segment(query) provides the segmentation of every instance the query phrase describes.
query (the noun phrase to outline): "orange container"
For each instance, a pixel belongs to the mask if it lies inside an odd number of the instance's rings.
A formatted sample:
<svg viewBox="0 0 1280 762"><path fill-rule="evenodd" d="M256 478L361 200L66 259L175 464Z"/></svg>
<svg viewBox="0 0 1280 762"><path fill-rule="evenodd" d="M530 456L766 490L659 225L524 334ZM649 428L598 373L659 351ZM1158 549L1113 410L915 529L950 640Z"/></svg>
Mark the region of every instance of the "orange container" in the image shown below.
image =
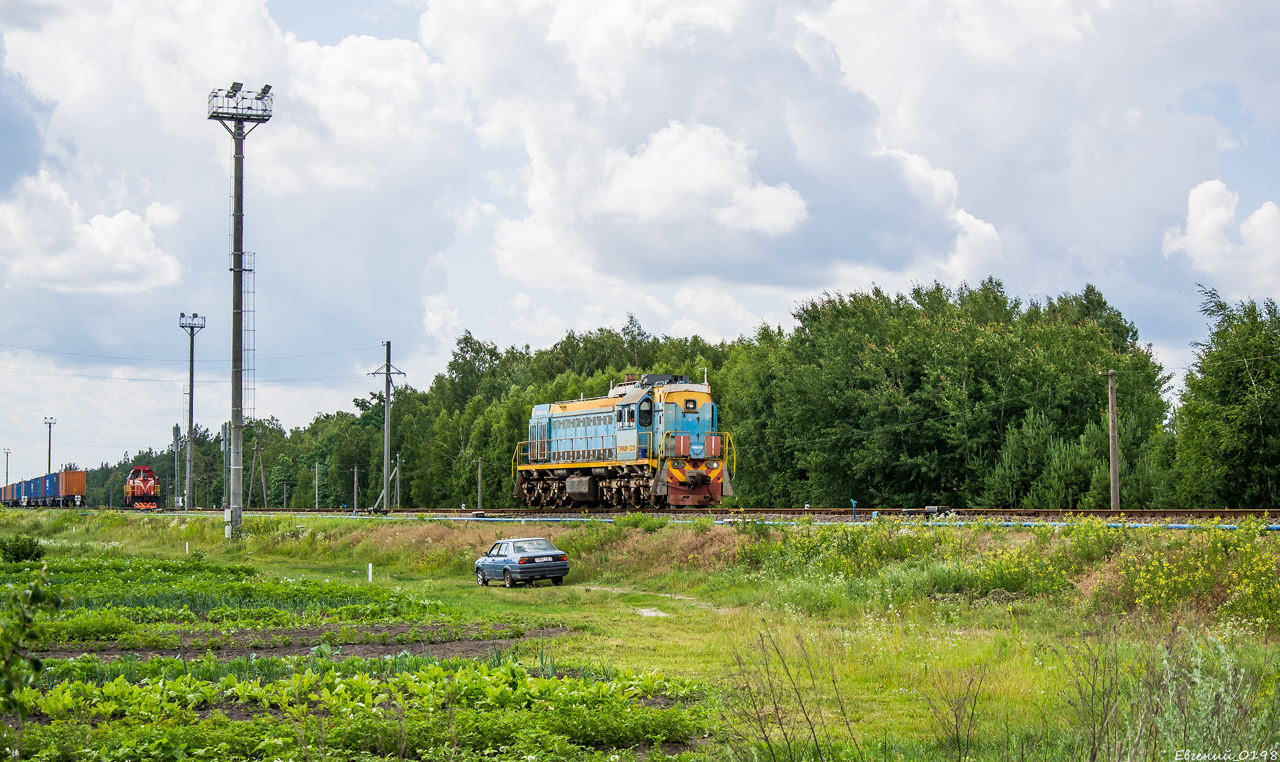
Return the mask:
<svg viewBox="0 0 1280 762"><path fill-rule="evenodd" d="M87 475L85 471L63 471L60 477L61 497L80 496L85 496L87 492Z"/></svg>

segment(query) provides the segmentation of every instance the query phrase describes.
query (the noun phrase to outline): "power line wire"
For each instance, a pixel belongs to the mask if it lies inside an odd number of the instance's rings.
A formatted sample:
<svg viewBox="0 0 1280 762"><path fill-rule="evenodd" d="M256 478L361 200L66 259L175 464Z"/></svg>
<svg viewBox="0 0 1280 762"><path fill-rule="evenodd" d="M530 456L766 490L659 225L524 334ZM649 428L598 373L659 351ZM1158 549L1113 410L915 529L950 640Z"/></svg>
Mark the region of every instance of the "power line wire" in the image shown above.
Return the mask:
<svg viewBox="0 0 1280 762"><path fill-rule="evenodd" d="M169 362L178 363L187 361L182 359L126 357L70 352L29 347L0 343L0 347L25 351L68 356L135 362ZM257 361L268 361L314 357L349 353L381 348L381 344L365 347L304 354L270 357L258 357ZM202 359L195 362L228 362L222 359Z"/></svg>
<svg viewBox="0 0 1280 762"><path fill-rule="evenodd" d="M0 371L6 371L31 375L76 378L98 380L141 382L180 383L185 383L186 379L181 377L170 379L109 376L71 373L7 366L0 366ZM356 378L364 378L367 374L348 374L331 376L270 379L259 379L259 383L274 383L316 381L334 380ZM217 383L222 384L230 383L229 379L215 378L206 378L196 380L203 384Z"/></svg>

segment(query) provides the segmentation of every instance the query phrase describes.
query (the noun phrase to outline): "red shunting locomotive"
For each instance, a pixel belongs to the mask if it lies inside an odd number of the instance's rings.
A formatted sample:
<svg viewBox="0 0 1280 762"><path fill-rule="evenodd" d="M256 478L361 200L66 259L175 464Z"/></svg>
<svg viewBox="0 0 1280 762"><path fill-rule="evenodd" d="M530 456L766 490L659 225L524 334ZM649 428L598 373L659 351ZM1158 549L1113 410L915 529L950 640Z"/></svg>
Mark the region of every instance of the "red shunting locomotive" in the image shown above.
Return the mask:
<svg viewBox="0 0 1280 762"><path fill-rule="evenodd" d="M124 503L126 507L142 510L153 510L159 508L159 484L150 466L136 466L130 472L125 482L124 489Z"/></svg>

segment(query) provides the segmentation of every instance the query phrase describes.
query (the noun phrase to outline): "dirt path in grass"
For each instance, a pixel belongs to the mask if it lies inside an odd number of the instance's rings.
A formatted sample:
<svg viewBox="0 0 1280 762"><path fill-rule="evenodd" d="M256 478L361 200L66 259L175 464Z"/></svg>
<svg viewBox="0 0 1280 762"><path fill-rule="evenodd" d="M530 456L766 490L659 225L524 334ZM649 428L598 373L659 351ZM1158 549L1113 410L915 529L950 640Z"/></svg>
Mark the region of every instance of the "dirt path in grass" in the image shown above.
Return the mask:
<svg viewBox="0 0 1280 762"><path fill-rule="evenodd" d="M524 641L567 636L575 632L567 628L550 628L527 630L522 638L475 638L429 643L423 642L395 643L395 636L409 631L410 626L399 626L368 628L374 638L385 635L388 642L358 642L333 645L333 658L353 656L368 658L400 654L405 651L415 655L427 654L438 657L485 657ZM212 652L223 658L231 659L255 654L258 658L309 655L325 631L322 627L292 630L266 630L240 634L267 639L267 644L248 645L247 640L239 640ZM113 643L93 644L59 644L50 650L37 652L43 658L68 659L91 653L106 661L135 655L143 659L155 657L199 657L211 650L194 643L185 648L121 648ZM271 636L288 637L292 645L270 645Z"/></svg>

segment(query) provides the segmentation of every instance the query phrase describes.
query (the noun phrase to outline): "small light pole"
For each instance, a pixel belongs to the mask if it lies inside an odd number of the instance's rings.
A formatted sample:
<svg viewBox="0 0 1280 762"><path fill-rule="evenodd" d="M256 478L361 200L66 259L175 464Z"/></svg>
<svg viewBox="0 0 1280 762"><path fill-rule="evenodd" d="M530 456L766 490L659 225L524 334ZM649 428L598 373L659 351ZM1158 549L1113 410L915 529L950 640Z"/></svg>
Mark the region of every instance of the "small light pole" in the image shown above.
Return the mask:
<svg viewBox="0 0 1280 762"><path fill-rule="evenodd" d="M206 325L206 319L193 312L189 317L180 312L179 326L189 334L189 375L188 398L188 422L186 442L186 478L184 484L184 510L189 510L195 492L193 468L194 432L194 335Z"/></svg>
<svg viewBox="0 0 1280 762"><path fill-rule="evenodd" d="M51 465L52 461L51 456L51 436L52 426L57 423L56 419L49 417L45 417L44 422L48 429L48 467L47 474L51 474L52 470Z"/></svg>
<svg viewBox="0 0 1280 762"><path fill-rule="evenodd" d="M4 451L6 461L5 470L5 484L8 485L9 481L9 462L10 450L6 448Z"/></svg>
<svg viewBox="0 0 1280 762"><path fill-rule="evenodd" d="M1116 375L1114 370L1108 370L1109 427L1109 455L1111 498L1111 509L1119 512L1120 506L1119 467Z"/></svg>

